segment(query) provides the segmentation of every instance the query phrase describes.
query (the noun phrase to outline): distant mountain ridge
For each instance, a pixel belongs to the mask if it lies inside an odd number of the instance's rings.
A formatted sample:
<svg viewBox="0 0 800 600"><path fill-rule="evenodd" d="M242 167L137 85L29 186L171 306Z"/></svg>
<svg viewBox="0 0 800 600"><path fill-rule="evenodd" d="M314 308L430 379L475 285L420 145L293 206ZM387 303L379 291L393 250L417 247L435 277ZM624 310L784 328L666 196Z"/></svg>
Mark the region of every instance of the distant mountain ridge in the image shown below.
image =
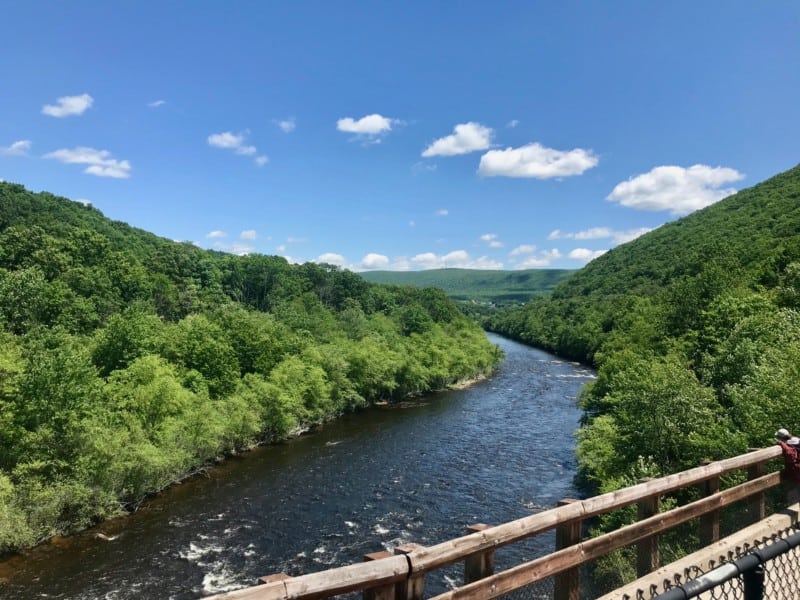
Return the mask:
<svg viewBox="0 0 800 600"><path fill-rule="evenodd" d="M474 301L500 303L519 303L550 293L558 283L575 271L560 269L496 270L462 269L453 268L418 271L367 271L359 274L369 282L396 285L409 285L422 288L429 287L436 287L444 290L451 298L462 301Z"/></svg>

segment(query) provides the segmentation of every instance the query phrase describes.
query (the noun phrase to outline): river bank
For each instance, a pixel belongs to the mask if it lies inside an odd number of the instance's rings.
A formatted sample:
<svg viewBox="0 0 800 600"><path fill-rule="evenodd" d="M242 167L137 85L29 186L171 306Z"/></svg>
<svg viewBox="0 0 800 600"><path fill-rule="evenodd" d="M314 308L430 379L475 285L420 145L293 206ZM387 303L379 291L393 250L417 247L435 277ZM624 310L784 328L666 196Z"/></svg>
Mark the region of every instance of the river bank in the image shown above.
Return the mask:
<svg viewBox="0 0 800 600"><path fill-rule="evenodd" d="M258 577L277 572L299 574L359 561L362 555L406 542L429 544L461 535L466 524L477 522L500 523L553 505L562 498L576 495L573 433L581 417L574 398L583 383L593 378L593 372L499 337L490 337L506 351L506 360L493 375L462 390L451 390L390 405L379 406L324 424L308 434L235 457L143 504L136 514L27 552L17 560L0 563L0 576L7 579L0 587L0 598L56 598L80 600L167 597L183 600L250 584ZM526 552L551 551L552 540L544 539ZM447 589L444 578L430 583L429 589ZM106 542L93 538L97 530L115 539ZM500 552L498 561L516 559Z"/></svg>

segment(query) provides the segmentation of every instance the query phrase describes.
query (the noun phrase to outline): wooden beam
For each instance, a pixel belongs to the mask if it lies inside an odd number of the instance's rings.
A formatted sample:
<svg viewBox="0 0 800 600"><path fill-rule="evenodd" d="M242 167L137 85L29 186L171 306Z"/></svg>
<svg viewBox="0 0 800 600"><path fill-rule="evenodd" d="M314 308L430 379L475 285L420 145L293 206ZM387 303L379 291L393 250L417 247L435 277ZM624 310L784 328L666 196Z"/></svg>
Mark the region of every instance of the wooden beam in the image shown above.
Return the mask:
<svg viewBox="0 0 800 600"><path fill-rule="evenodd" d="M700 517L699 533L700 543L701 546L707 546L719 540L720 532L720 510L714 510ZM701 497L707 497L716 494L720 489L720 476L714 476L705 481L700 483L698 486ZM711 462L706 461L705 465Z"/></svg>
<svg viewBox="0 0 800 600"><path fill-rule="evenodd" d="M659 536L656 534L644 538L637 543L637 576L640 577L658 568L660 561ZM658 514L660 507L660 495L657 494L640 500L637 505L637 518L640 522ZM644 482L652 480L648 479Z"/></svg>
<svg viewBox="0 0 800 600"><path fill-rule="evenodd" d="M758 451L734 457L605 494L549 510L499 525L483 531L447 541L409 554L413 573L426 572L461 561L467 555L513 543L554 528L563 523L584 519L630 505L650 496L661 495L696 484L722 474L782 456L780 447L772 446Z"/></svg>
<svg viewBox="0 0 800 600"><path fill-rule="evenodd" d="M363 600L395 600L395 583L385 583L379 586L370 587L363 590ZM364 562L370 562L385 559L394 556L392 553L383 551L366 554L363 558Z"/></svg>
<svg viewBox="0 0 800 600"><path fill-rule="evenodd" d="M555 576L554 587L554 600L579 600L580 586L580 577L579 568L575 567L558 574ZM574 545L580 543L582 532L582 521L574 521L557 526L556 531L556 551L560 550ZM578 502L578 500L572 499L564 499L559 502L559 506L563 506Z"/></svg>
<svg viewBox="0 0 800 600"><path fill-rule="evenodd" d="M396 585L396 589L395 596L397 600L422 600L424 596L425 573L412 574L408 579L400 581ZM423 546L413 543L408 543L395 547L394 552L397 555L406 555L416 550L422 549Z"/></svg>
<svg viewBox="0 0 800 600"><path fill-rule="evenodd" d="M501 596L575 566L589 562L614 550L631 544L648 536L665 531L682 523L698 517L708 511L723 507L774 486L780 481L780 473L776 472L731 488L711 497L662 513L607 534L588 540L473 583L436 596L431 600L482 600Z"/></svg>
<svg viewBox="0 0 800 600"><path fill-rule="evenodd" d="M748 500L748 516L750 524L763 520L765 516L765 496L763 492L752 497ZM765 462L758 462L747 467L747 473L748 480L753 480L763 475L766 471L766 466ZM750 448L749 451L751 453L755 452L759 449Z"/></svg>
<svg viewBox="0 0 800 600"><path fill-rule="evenodd" d="M470 583L491 575L494 573L495 557L494 547L467 556L464 561L464 583ZM481 523L467 526L467 530L471 532L483 532L491 527L486 524Z"/></svg>

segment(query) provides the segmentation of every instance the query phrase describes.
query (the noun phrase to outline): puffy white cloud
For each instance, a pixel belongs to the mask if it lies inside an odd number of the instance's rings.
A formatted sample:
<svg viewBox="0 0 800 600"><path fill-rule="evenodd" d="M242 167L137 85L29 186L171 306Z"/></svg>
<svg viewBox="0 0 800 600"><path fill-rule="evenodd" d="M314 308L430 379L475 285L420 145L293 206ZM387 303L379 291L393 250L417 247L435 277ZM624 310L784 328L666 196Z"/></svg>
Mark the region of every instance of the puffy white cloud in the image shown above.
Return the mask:
<svg viewBox="0 0 800 600"><path fill-rule="evenodd" d="M517 256L521 255L532 254L536 249L536 245L519 245L510 252L510 256Z"/></svg>
<svg viewBox="0 0 800 600"><path fill-rule="evenodd" d="M555 260L561 259L562 255L558 249L553 249L549 250L542 250L535 254L529 253L525 259L514 265L513 269L520 269L543 268L548 266Z"/></svg>
<svg viewBox="0 0 800 600"><path fill-rule="evenodd" d="M618 201L623 205L646 210L659 210L670 209L674 213L685 213L711 204L726 196L736 192L734 188L720 189L723 185L741 180L745 175L732 168L724 167L713 167L698 164L688 168L673 166L662 166L654 168L649 172L632 178L617 185L609 196L611 200Z"/></svg>
<svg viewBox="0 0 800 600"><path fill-rule="evenodd" d="M224 242L218 241L213 244L213 248L219 251L230 253L240 256L248 255L256 251L253 245L241 242L226 243ZM226 235L222 232L217 232L221 234ZM206 237L210 237L209 233Z"/></svg>
<svg viewBox="0 0 800 600"><path fill-rule="evenodd" d="M293 117L288 119L280 120L275 121L278 127L285 133L290 133L295 130L296 126L296 122Z"/></svg>
<svg viewBox="0 0 800 600"><path fill-rule="evenodd" d="M411 266L421 269L456 268L463 268L495 270L503 268L503 263L484 256L473 258L464 250L456 250L444 255L439 255L430 252L418 254L410 259Z"/></svg>
<svg viewBox="0 0 800 600"><path fill-rule="evenodd" d="M392 130L393 119L377 114L371 114L356 120L350 117L342 118L337 121L337 130L348 133L354 133L360 135L371 136L375 136L387 133Z"/></svg>
<svg viewBox="0 0 800 600"><path fill-rule="evenodd" d="M385 255L374 253L369 253L363 257L361 261L361 266L366 269L385 269L389 264L389 258Z"/></svg>
<svg viewBox="0 0 800 600"><path fill-rule="evenodd" d="M446 216L449 214L449 210L447 209L437 209L434 214L437 216Z"/></svg>
<svg viewBox="0 0 800 600"><path fill-rule="evenodd" d="M227 233L223 231L219 230L214 230L210 232L204 237L211 239L219 239L227 237Z"/></svg>
<svg viewBox="0 0 800 600"><path fill-rule="evenodd" d="M576 248L569 252L568 258L582 261L587 262L604 254L608 251L606 250L592 250L584 248Z"/></svg>
<svg viewBox="0 0 800 600"><path fill-rule="evenodd" d="M0 155L13 156L23 156L28 153L32 146L32 142L29 140L20 140L14 142L10 145L5 147L0 146Z"/></svg>
<svg viewBox="0 0 800 600"><path fill-rule="evenodd" d="M232 150L238 155L251 156L258 152L257 148L252 145L245 144L245 139L246 133L235 134L229 131L225 132L209 135L207 139L209 145L218 148ZM264 166L268 161L268 156L262 155L255 158L254 161L258 166Z"/></svg>
<svg viewBox="0 0 800 600"><path fill-rule="evenodd" d="M599 160L591 151L578 148L567 151L563 151L545 147L538 143L533 143L517 148L508 148L504 150L491 150L481 157L478 173L484 176L497 176L545 179L579 175L598 164Z"/></svg>
<svg viewBox="0 0 800 600"><path fill-rule="evenodd" d="M147 106L153 108L157 108L165 104L167 102L165 101L160 99L155 101L147 103Z"/></svg>
<svg viewBox="0 0 800 600"><path fill-rule="evenodd" d="M484 234L480 236L480 240L487 243L491 248L501 248L505 245L497 239L499 237L495 234Z"/></svg>
<svg viewBox="0 0 800 600"><path fill-rule="evenodd" d="M621 231L616 230L606 227L596 227L590 229L572 233L564 232L558 229L551 232L547 237L548 240L565 239L585 240L600 239L612 239L616 245L633 240L653 229L645 227Z"/></svg>
<svg viewBox="0 0 800 600"><path fill-rule="evenodd" d="M77 96L66 96L58 98L57 104L53 105L45 104L40 112L46 115L56 117L63 117L83 114L87 109L91 107L94 101L91 95L87 93Z"/></svg>
<svg viewBox="0 0 800 600"><path fill-rule="evenodd" d="M252 230L244 230L240 233L239 238L243 240L253 240L257 239L257 235L256 231L251 229Z"/></svg>
<svg viewBox="0 0 800 600"><path fill-rule="evenodd" d="M319 263L323 263L335 265L341 267L347 267L347 261L343 255L334 253L324 253L316 258L314 262Z"/></svg>
<svg viewBox="0 0 800 600"><path fill-rule="evenodd" d="M712 204L736 192L735 188L723 188L722 186L742 179L744 175L734 169L725 167L714 167L699 164L686 168L675 166L659 166L646 173L638 175L616 185L607 199L633 209L655 211L667 210L674 215L684 215Z"/></svg>
<svg viewBox="0 0 800 600"><path fill-rule="evenodd" d="M480 150L484 150L490 147L493 133L492 129L476 122L470 122L462 124L454 126L454 133L436 140L421 153L423 157L460 155Z"/></svg>
<svg viewBox="0 0 800 600"><path fill-rule="evenodd" d="M58 160L67 164L84 164L89 165L83 172L101 177L124 178L129 178L131 169L130 161L114 159L109 151L96 149L89 147L77 147L72 149L60 149L44 155L43 158Z"/></svg>

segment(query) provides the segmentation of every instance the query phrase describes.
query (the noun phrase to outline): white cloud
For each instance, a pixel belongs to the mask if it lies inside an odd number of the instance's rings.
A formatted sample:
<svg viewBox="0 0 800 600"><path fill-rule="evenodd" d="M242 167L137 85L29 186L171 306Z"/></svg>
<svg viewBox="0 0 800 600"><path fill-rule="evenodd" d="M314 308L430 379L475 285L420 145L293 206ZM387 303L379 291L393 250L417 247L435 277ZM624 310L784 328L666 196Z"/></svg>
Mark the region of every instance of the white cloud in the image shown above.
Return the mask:
<svg viewBox="0 0 800 600"><path fill-rule="evenodd" d="M433 213L437 216L447 216L449 213L450 212L446 209L439 209Z"/></svg>
<svg viewBox="0 0 800 600"><path fill-rule="evenodd" d="M213 248L219 251L225 252L241 256L247 255L252 253L255 251L255 247L249 244L238 242L234 242L230 244L218 241L213 244ZM221 234L226 235L222 232L217 232ZM209 233L206 237L210 237ZM211 233L217 233L216 231Z"/></svg>
<svg viewBox="0 0 800 600"><path fill-rule="evenodd" d="M521 255L532 254L536 249L536 245L519 245L510 252L510 256L517 256Z"/></svg>
<svg viewBox="0 0 800 600"><path fill-rule="evenodd" d="M513 120L512 120L507 123L507 127L512 128L514 128L518 126L520 122L519 120L515 119Z"/></svg>
<svg viewBox="0 0 800 600"><path fill-rule="evenodd" d="M547 237L548 240L565 239L586 240L599 239L612 239L616 245L635 239L653 229L645 227L621 231L616 230L606 227L596 227L573 233L563 232L560 230L553 230Z"/></svg>
<svg viewBox="0 0 800 600"><path fill-rule="evenodd" d="M159 107L165 104L167 102L163 100L158 100L154 101L147 104L148 107L155 108Z"/></svg>
<svg viewBox="0 0 800 600"><path fill-rule="evenodd" d="M55 117L63 117L83 114L86 110L92 106L94 100L90 94L84 94L76 96L67 96L58 98L56 105L44 105L41 111L43 114Z"/></svg>
<svg viewBox="0 0 800 600"><path fill-rule="evenodd" d="M514 269L520 269L543 268L549 266L553 261L561 258L562 256L558 249L552 249L539 251L536 255L529 255L522 261L514 265Z"/></svg>
<svg viewBox="0 0 800 600"><path fill-rule="evenodd" d="M74 201L88 207L92 205L92 203L90 200L82 198L75 198Z"/></svg>
<svg viewBox="0 0 800 600"><path fill-rule="evenodd" d="M230 149L235 149L241 146L245 136L241 134L234 134L230 131L211 135L207 139L209 144L214 147Z"/></svg>
<svg viewBox="0 0 800 600"><path fill-rule="evenodd" d="M508 148L504 150L491 150L481 157L478 173L484 176L497 176L544 179L579 175L598 164L599 160L591 151L578 148L568 151L562 151L545 147L538 143L533 143L517 148Z"/></svg>
<svg viewBox="0 0 800 600"><path fill-rule="evenodd" d="M287 247L287 246L283 244L276 246L276 251L282 253L286 251Z"/></svg>
<svg viewBox="0 0 800 600"><path fill-rule="evenodd" d="M274 121L281 130L285 133L290 133L295 130L296 126L296 122L293 117L288 119Z"/></svg>
<svg viewBox="0 0 800 600"><path fill-rule="evenodd" d="M209 145L218 148L232 150L238 155L251 156L258 152L257 148L252 145L245 144L245 137L248 132L236 134L227 131L225 132L209 135L207 139ZM264 166L268 161L268 156L262 155L255 158L254 161L258 166Z"/></svg>
<svg viewBox="0 0 800 600"><path fill-rule="evenodd" d="M480 240L487 243L491 248L501 248L505 245L497 239L499 237L495 234L484 234L480 236Z"/></svg>
<svg viewBox="0 0 800 600"><path fill-rule="evenodd" d="M361 262L361 266L366 269L385 269L389 264L389 258L385 255L374 253L369 253L362 258Z"/></svg>
<svg viewBox="0 0 800 600"><path fill-rule="evenodd" d="M436 164L428 163L429 162L418 161L411 166L411 170L415 175L418 174L428 173L435 172L438 168Z"/></svg>
<svg viewBox="0 0 800 600"><path fill-rule="evenodd" d="M708 206L736 192L735 188L722 188L721 186L743 179L744 175L734 169L725 167L713 167L698 164L687 168L675 166L659 166L646 173L631 178L616 185L606 199L634 209L654 211L669 210L672 215L683 215Z"/></svg>
<svg viewBox="0 0 800 600"><path fill-rule="evenodd" d="M456 250L444 255L439 255L430 252L418 254L410 259L410 264L420 269L456 268L491 269L495 270L503 268L503 263L484 256L473 258L464 250Z"/></svg>
<svg viewBox="0 0 800 600"><path fill-rule="evenodd" d="M219 230L214 230L210 232L204 237L211 239L219 239L223 238L227 236L227 233L223 231Z"/></svg>
<svg viewBox="0 0 800 600"><path fill-rule="evenodd" d="M592 250L584 248L576 248L569 252L568 258L582 261L587 262L596 258L606 253L608 250Z"/></svg>
<svg viewBox="0 0 800 600"><path fill-rule="evenodd" d="M314 262L319 263L325 263L335 265L341 267L346 267L347 261L343 255L334 253L324 253L318 257Z"/></svg>
<svg viewBox="0 0 800 600"><path fill-rule="evenodd" d="M475 122L462 123L454 126L454 133L436 140L421 153L423 157L459 155L490 148L493 129Z"/></svg>
<svg viewBox="0 0 800 600"><path fill-rule="evenodd" d="M29 140L19 140L6 147L0 147L0 155L13 156L25 156L32 147L32 142Z"/></svg>
<svg viewBox="0 0 800 600"><path fill-rule="evenodd" d="M84 164L89 165L83 172L101 177L124 178L130 178L131 164L126 160L113 159L111 153L105 150L99 150L89 147L77 147L73 149L60 149L44 155L43 158L50 159L55 159L67 164Z"/></svg>
<svg viewBox="0 0 800 600"><path fill-rule="evenodd" d="M243 240L253 240L257 239L257 234L255 230L244 230L240 233L239 238Z"/></svg>
<svg viewBox="0 0 800 600"><path fill-rule="evenodd" d="M392 125L395 120L378 114L366 115L357 121L350 117L342 118L337 121L337 130L348 133L353 133L365 136L376 136L388 133L392 129Z"/></svg>

